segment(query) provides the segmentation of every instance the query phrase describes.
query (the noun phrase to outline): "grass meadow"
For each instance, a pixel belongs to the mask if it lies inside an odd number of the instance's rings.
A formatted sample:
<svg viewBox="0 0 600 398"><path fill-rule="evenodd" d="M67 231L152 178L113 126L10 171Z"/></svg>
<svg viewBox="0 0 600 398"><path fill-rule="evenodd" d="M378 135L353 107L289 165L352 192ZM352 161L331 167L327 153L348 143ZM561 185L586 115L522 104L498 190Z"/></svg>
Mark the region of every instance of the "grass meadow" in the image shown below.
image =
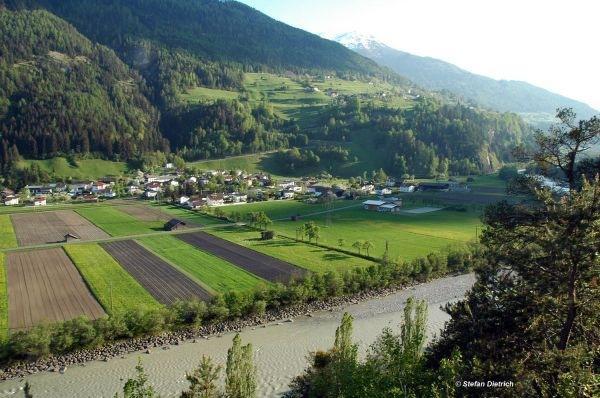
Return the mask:
<svg viewBox="0 0 600 398"><path fill-rule="evenodd" d="M3 249L17 247L17 242L16 237L11 220L9 215L0 215L0 249Z"/></svg>
<svg viewBox="0 0 600 398"><path fill-rule="evenodd" d="M365 267L373 264L371 261L361 258L331 250L279 237L266 241L260 240L260 233L253 229L246 227L229 226L206 231L212 234L254 250L291 263L316 273L324 273L330 271L336 271L341 272L356 267Z"/></svg>
<svg viewBox="0 0 600 398"><path fill-rule="evenodd" d="M85 279L90 289L107 313L116 313L135 308L144 309L157 308L161 306L144 288L103 249L98 244L78 244L74 245L65 245L64 249Z"/></svg>
<svg viewBox="0 0 600 398"><path fill-rule="evenodd" d="M387 241L390 257L409 260L449 246L461 245L475 239L481 224L479 212L471 211L464 212L444 210L421 214L391 214L365 210L360 206L360 202L348 201L333 202L335 207L355 206L331 212L312 215L307 214L323 212L325 205L310 205L295 201L272 201L223 208L228 212L237 211L241 213L256 211L263 211L275 221L269 228L289 237L296 237L296 229L305 222L314 221L320 228L320 237L319 242L331 246L340 247L339 239L343 240L341 248L354 251L352 244L356 241L370 241L373 245L368 254L378 257L384 254ZM301 214L300 220L296 221L289 220L291 214Z"/></svg>
<svg viewBox="0 0 600 398"><path fill-rule="evenodd" d="M200 250L170 235L143 237L139 241L148 249L154 252L176 266L208 288L212 292L223 293L233 290L243 291L251 289L262 284L268 284L268 282L218 257Z"/></svg>
<svg viewBox="0 0 600 398"><path fill-rule="evenodd" d="M104 206L106 207L89 208L81 209L75 209L78 213L112 236L126 236L154 232L163 230L164 222L160 221L142 221L113 207Z"/></svg>
<svg viewBox="0 0 600 398"><path fill-rule="evenodd" d="M67 159L63 157L56 157L54 158L39 160L23 160L18 163L18 168L25 168L35 164L45 171L49 174L61 178L86 179L96 179L107 176L121 176L127 173L128 169L126 162L118 162L100 159L87 159L77 160L76 166L69 163Z"/></svg>

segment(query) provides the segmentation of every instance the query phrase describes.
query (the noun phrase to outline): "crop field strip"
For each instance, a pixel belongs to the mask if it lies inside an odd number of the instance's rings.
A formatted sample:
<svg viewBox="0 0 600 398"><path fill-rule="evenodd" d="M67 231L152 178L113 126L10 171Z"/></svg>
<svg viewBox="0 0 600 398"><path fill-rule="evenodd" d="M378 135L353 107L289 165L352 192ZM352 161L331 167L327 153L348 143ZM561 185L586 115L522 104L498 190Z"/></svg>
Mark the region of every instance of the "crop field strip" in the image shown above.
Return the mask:
<svg viewBox="0 0 600 398"><path fill-rule="evenodd" d="M148 233L153 232L162 231L164 222L155 220L149 221L143 221L114 207L103 207L97 208L78 209L77 212L94 224L112 236L124 236Z"/></svg>
<svg viewBox="0 0 600 398"><path fill-rule="evenodd" d="M134 241L130 240L102 243L101 246L110 254L159 302L165 304L171 304L178 300L188 300L194 298L205 300L210 299L211 295L204 289L187 276Z"/></svg>
<svg viewBox="0 0 600 398"><path fill-rule="evenodd" d="M0 249L12 248L17 246L17 242L13 226L9 215L0 215Z"/></svg>
<svg viewBox="0 0 600 398"><path fill-rule="evenodd" d="M136 308L141 309L153 309L161 306L139 283L98 244L87 243L74 245L65 245L64 249L84 278L91 290L108 313L117 313Z"/></svg>
<svg viewBox="0 0 600 398"><path fill-rule="evenodd" d="M6 273L5 260L5 254L0 252L0 341L4 341L8 336L8 308L7 285Z"/></svg>
<svg viewBox="0 0 600 398"><path fill-rule="evenodd" d="M177 237L185 242L225 260L251 273L271 282L287 282L293 279L301 277L306 273L306 271L290 263L255 251L204 232L195 232L193 233L177 235Z"/></svg>
<svg viewBox="0 0 600 398"><path fill-rule="evenodd" d="M91 319L96 319L105 315L104 310L91 294L78 271L61 247L49 249L17 252L6 254L6 263L8 291L9 328L13 330L24 329L46 322L55 322L67 320L83 315Z"/></svg>
<svg viewBox="0 0 600 398"><path fill-rule="evenodd" d="M78 237L82 240L91 240L107 238L109 235L78 214L71 210L59 210L59 211L35 213L19 213L11 215L12 220L19 246L28 246L42 244L63 242L66 234L70 233Z"/></svg>
<svg viewBox="0 0 600 398"><path fill-rule="evenodd" d="M233 290L247 290L267 282L253 274L205 251L200 250L189 244L170 235L162 235L138 239L144 246L173 264L211 289L216 292L223 293Z"/></svg>

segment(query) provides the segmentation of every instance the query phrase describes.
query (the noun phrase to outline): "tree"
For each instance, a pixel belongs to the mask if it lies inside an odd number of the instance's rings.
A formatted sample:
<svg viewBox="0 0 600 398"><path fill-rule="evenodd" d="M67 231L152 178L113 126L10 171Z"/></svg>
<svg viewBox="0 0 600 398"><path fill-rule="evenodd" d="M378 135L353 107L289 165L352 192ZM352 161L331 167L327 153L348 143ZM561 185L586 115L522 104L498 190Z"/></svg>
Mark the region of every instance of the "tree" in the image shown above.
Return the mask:
<svg viewBox="0 0 600 398"><path fill-rule="evenodd" d="M360 254L363 247L363 243L360 241L355 241L352 245L353 248L357 249L358 254Z"/></svg>
<svg viewBox="0 0 600 398"><path fill-rule="evenodd" d="M123 388L124 398L154 398L155 396L154 390L152 386L148 385L148 378L141 363L141 359L138 359L138 363L135 368L136 372L136 378L127 380Z"/></svg>
<svg viewBox="0 0 600 398"><path fill-rule="evenodd" d="M232 347L228 350L226 372L226 393L228 398L251 398L256 396L256 373L253 361L253 351L251 343L242 347L240 335L238 334L234 337Z"/></svg>
<svg viewBox="0 0 600 398"><path fill-rule="evenodd" d="M529 187L534 204L515 204L503 202L486 209L484 216L485 228L482 237L485 257L477 269L477 281L465 300L448 306L451 320L431 350L431 362L438 362L442 358L449 358L455 347L460 349L468 373L475 379L493 377L517 381L513 394L517 396L563 396L566 390L569 396L592 397L597 389L597 365L592 365L598 356L600 321L600 292L598 288L600 233L600 183L597 179L591 182L584 181L581 189L577 189L575 170L578 154L598 138L598 118L575 123L573 112L562 110L557 114L564 126L551 128L548 135L538 134L539 151L533 155L538 162L554 164L563 171L570 188L564 195L558 196L548 190Z"/></svg>
<svg viewBox="0 0 600 398"><path fill-rule="evenodd" d="M31 386L27 380L23 388L24 396L24 398L33 398L33 394L31 392Z"/></svg>
<svg viewBox="0 0 600 398"><path fill-rule="evenodd" d="M371 241L367 240L362 243L362 248L366 251L367 255L368 257L369 255L369 251L372 247L373 249L373 243Z"/></svg>
<svg viewBox="0 0 600 398"><path fill-rule="evenodd" d="M199 365L191 374L186 374L186 378L190 385L189 389L181 393L181 398L217 398L221 396L217 385L219 374L221 370L221 366L215 366L210 357L203 356Z"/></svg>
<svg viewBox="0 0 600 398"><path fill-rule="evenodd" d="M338 240L338 247L342 248L344 247L346 242L345 243L345 239L341 238L339 239Z"/></svg>

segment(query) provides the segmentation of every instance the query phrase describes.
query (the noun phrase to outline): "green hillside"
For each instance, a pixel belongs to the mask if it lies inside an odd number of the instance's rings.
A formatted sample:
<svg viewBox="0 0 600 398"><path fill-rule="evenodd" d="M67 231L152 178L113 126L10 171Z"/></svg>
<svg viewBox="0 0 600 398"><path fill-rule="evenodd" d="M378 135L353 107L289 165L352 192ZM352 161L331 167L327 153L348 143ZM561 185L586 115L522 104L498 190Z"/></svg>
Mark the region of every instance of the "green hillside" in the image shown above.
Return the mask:
<svg viewBox="0 0 600 398"><path fill-rule="evenodd" d="M21 155L30 158L42 158L71 152L82 153L97 153L109 158L117 154L123 158L128 158L139 152L164 148L163 141L158 130L158 113L144 95L141 81L109 48L92 43L80 34L71 26L59 18L45 11L10 11L0 8L0 35L3 39L0 44L0 127L3 149L0 153L0 166L6 166Z"/></svg>

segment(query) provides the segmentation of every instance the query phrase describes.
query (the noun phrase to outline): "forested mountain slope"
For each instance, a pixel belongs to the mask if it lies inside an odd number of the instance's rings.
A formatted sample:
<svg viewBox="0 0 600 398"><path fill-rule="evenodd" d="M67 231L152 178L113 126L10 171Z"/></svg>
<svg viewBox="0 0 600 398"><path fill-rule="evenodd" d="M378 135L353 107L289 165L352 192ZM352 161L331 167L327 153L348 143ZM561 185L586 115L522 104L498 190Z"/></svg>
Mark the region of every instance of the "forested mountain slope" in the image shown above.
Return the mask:
<svg viewBox="0 0 600 398"><path fill-rule="evenodd" d="M61 19L45 11L11 11L0 9L0 116L1 145L0 160L3 166L19 155L36 158L50 157L60 154L93 152L111 158L116 154L126 159L138 152L164 148L165 144L158 130L158 112L143 94L143 85L139 77L120 61L113 51L103 46L94 44Z"/></svg>
<svg viewBox="0 0 600 398"><path fill-rule="evenodd" d="M599 113L586 104L549 91L522 81L497 80L469 72L447 62L429 57L422 57L394 49L372 38L349 33L337 36L336 40L357 52L383 65L408 78L420 86L432 90L447 90L465 99L482 106L502 112L514 112L528 114L546 114L553 118L557 107L572 107L581 118L588 118Z"/></svg>
<svg viewBox="0 0 600 398"><path fill-rule="evenodd" d="M241 70L248 71L259 70L334 73L347 76L377 76L402 80L399 76L337 43L277 21L237 1L200 0L6 0L11 7L43 7L71 23L90 39L113 48L127 63L137 68L155 89L155 97L166 105L172 102L177 90L191 84L197 84L209 87L239 88L241 84Z"/></svg>

